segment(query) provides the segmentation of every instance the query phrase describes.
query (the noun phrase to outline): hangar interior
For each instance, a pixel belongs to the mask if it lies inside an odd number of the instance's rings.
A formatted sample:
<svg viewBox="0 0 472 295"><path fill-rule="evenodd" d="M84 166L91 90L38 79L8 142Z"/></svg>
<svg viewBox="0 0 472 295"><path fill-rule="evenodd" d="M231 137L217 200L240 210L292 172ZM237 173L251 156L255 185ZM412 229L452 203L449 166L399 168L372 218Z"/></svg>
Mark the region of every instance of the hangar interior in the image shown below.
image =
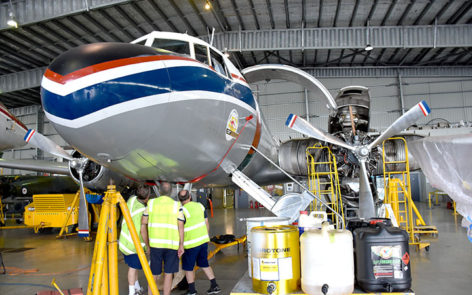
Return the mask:
<svg viewBox="0 0 472 295"><path fill-rule="evenodd" d="M317 79L327 88L332 97L336 97L341 88L354 85L367 87L370 95L370 130L382 133L407 111L423 99L429 106L431 114L418 120L408 131L425 137L471 135L472 128L472 1L423 0L417 1L389 0L265 0L162 0L90 0L78 1L56 0L0 0L0 102L29 129L34 129L71 154L76 148L62 138L44 112L41 99L41 82L44 72L56 57L78 46L100 42L130 42L153 31L166 31L187 34L209 42L229 59L239 70L263 64L281 64L300 69ZM449 208L455 199L441 196L435 203L435 194L438 190L421 170L411 171L412 198L427 225L435 225L440 233L426 238L429 248L415 251L415 246L410 246L412 284L410 294L470 294L472 251L461 215ZM0 252L8 273L0 276L0 294L35 294L40 290L55 290L50 283L54 278L62 289L81 288L86 291L95 242L85 242L79 237L56 239L58 229L35 234L31 228L0 229ZM249 83L267 127L275 141L279 143L308 137L286 126L287 116L292 113L304 118L316 128L327 131L330 112L322 91L314 91L294 82L276 79ZM245 218L274 216L265 208L255 208L257 199L234 185L224 187L211 188L214 214L210 219L210 237L225 234L241 237L247 234ZM223 294L255 294L249 286L250 291L236 290L248 271L247 254L241 245L219 251L210 261ZM60 163L68 161L29 144L2 150L2 158L6 160L46 160ZM127 293L126 265L118 254L119 294ZM2 166L0 175L50 175ZM197 270L196 279L198 294L206 294L208 282L204 274ZM291 191L302 192L302 188L289 189L281 183L276 183L283 194ZM205 187L203 191L196 185L194 196L211 191ZM140 283L147 286L144 276L140 271ZM171 294L185 294L184 290L174 289ZM8 225L23 219L13 216ZM8 20L16 20L17 27L9 26ZM296 178L307 186L307 179ZM468 163L471 159L456 159ZM432 193L432 204L427 205ZM248 277L246 283L252 285Z"/></svg>

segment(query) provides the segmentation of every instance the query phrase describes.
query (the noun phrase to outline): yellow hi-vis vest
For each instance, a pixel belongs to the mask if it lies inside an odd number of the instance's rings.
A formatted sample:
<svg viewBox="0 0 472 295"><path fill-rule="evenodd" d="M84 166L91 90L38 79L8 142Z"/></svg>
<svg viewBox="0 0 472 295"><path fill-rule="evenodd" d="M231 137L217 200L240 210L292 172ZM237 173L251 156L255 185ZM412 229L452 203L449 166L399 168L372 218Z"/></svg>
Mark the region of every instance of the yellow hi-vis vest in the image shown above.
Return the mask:
<svg viewBox="0 0 472 295"><path fill-rule="evenodd" d="M180 203L167 196L161 196L148 202L148 212L149 216L148 223L148 227L150 247L157 248L164 248L177 250L179 247L179 243L178 220L177 220L180 207Z"/></svg>
<svg viewBox="0 0 472 295"><path fill-rule="evenodd" d="M141 233L141 220L143 213L145 209L145 205L138 200L136 196L131 196L128 200L127 204L129 211L140 241L142 245L143 249L145 249L145 245L142 238ZM119 241L119 249L123 254L128 255L136 254L136 249L132 240L130 232L126 222L124 218L123 219Z"/></svg>
<svg viewBox="0 0 472 295"><path fill-rule="evenodd" d="M209 241L209 237L205 221L204 213L205 209L201 203L193 202L192 201L185 204L182 209L186 220L184 228L184 249L188 249L196 247L205 243Z"/></svg>

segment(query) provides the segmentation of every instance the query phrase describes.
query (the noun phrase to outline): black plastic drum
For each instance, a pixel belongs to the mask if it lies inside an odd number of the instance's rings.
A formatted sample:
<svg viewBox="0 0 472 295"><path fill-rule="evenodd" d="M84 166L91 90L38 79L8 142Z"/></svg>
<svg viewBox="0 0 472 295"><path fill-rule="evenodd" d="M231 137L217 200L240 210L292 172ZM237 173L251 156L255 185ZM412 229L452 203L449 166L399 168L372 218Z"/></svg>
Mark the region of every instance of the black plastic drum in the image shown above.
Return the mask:
<svg viewBox="0 0 472 295"><path fill-rule="evenodd" d="M408 240L409 240L407 232L395 227L387 226L382 222L371 224L367 227L361 227L354 230L355 259L356 267L356 281L358 286L366 292L383 292L406 291L410 289L411 285L411 271Z"/></svg>

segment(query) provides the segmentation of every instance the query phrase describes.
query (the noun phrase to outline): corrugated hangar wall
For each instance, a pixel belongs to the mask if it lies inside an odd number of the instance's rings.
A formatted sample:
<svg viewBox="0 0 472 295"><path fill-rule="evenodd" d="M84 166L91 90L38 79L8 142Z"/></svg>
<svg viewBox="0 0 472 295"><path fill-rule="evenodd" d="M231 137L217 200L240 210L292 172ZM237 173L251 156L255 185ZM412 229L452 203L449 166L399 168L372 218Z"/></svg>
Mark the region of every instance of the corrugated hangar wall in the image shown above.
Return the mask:
<svg viewBox="0 0 472 295"><path fill-rule="evenodd" d="M424 99L432 109L432 113L426 118L420 120L418 124L425 124L431 121L438 122L446 120L452 124L456 124L462 121L472 123L472 77L448 77L446 78L402 78L401 81L405 107L406 110ZM292 131L283 124L290 113L297 114L305 118L307 113L304 87L284 81L271 81L256 84L253 88L258 95L261 109L273 136L283 141L292 138L300 138L300 134ZM397 77L387 78L327 78L319 79L328 89L334 98L341 87L353 85L361 85L369 88L371 99L371 129L384 130L401 114L401 107L399 81ZM313 93L308 90L308 111L311 123L323 130L327 130L328 109L326 107L326 101L320 92Z"/></svg>
<svg viewBox="0 0 472 295"><path fill-rule="evenodd" d="M442 78L401 78L405 109L408 109L422 99L426 100L432 110L432 114L418 123L424 124L433 119L444 119L453 124L461 121L472 122L472 77L447 77ZM288 114L293 113L306 117L305 89L296 84L283 81L270 81L256 84L253 88L257 92L262 113L274 137L282 141L292 138L297 138L301 136L287 128L284 124ZM396 76L389 78L326 78L320 79L334 97L340 88L351 85L361 85L369 88L371 97L371 128L381 130L389 126L401 113L399 80ZM60 145L67 149L65 141L60 137L44 115L40 106L29 106L10 110L30 128L37 129ZM327 130L328 111L326 107L326 101L320 92L308 92L308 110L310 117L310 122L323 130ZM48 154L43 155L34 148L28 145L18 149L5 151L3 157L7 159L31 159L42 158L49 159L54 157ZM31 174L31 172L12 171L8 169L3 169L3 174Z"/></svg>

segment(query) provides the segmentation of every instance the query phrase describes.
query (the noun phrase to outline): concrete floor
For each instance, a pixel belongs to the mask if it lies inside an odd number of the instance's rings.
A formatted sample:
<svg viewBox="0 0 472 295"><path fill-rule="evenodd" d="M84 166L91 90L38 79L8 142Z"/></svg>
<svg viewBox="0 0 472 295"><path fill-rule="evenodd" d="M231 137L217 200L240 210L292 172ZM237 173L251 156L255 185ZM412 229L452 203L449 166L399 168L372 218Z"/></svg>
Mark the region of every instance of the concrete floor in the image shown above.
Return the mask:
<svg viewBox="0 0 472 295"><path fill-rule="evenodd" d="M51 281L55 278L59 286L64 289L81 287L85 289L88 281L89 269L94 243L86 242L76 237L69 238L65 240L57 240L55 236L57 232L46 234L34 234L32 230L26 229L18 230L0 230L0 248L13 248L20 252L8 252L3 254L3 259L9 273L5 275L0 275L0 294L35 294L36 291L49 289ZM439 230L439 238L433 242L429 252L419 252L411 251L413 290L418 294L441 294L468 295L472 294L472 245L466 238L465 229L460 226L461 217L454 217L451 210L445 209L444 205L428 209L426 203L418 205L426 221L437 226ZM242 248L234 247L222 250L210 262L215 272L217 280L223 291L221 294L229 294L236 283L247 270L247 259ZM249 209L243 210L221 209L215 211L215 217L210 219L211 225L211 235L232 234L239 236L245 234L246 226L244 222L239 221L240 218L257 216L270 215L263 209ZM126 277L127 267L121 259L119 265L120 293L125 295L128 291ZM206 294L209 284L203 273L199 270L196 283L199 294ZM174 290L171 294L184 294L184 291ZM144 283L144 275L140 272L140 281ZM22 252L20 248L32 248ZM14 274L20 270L21 274Z"/></svg>

